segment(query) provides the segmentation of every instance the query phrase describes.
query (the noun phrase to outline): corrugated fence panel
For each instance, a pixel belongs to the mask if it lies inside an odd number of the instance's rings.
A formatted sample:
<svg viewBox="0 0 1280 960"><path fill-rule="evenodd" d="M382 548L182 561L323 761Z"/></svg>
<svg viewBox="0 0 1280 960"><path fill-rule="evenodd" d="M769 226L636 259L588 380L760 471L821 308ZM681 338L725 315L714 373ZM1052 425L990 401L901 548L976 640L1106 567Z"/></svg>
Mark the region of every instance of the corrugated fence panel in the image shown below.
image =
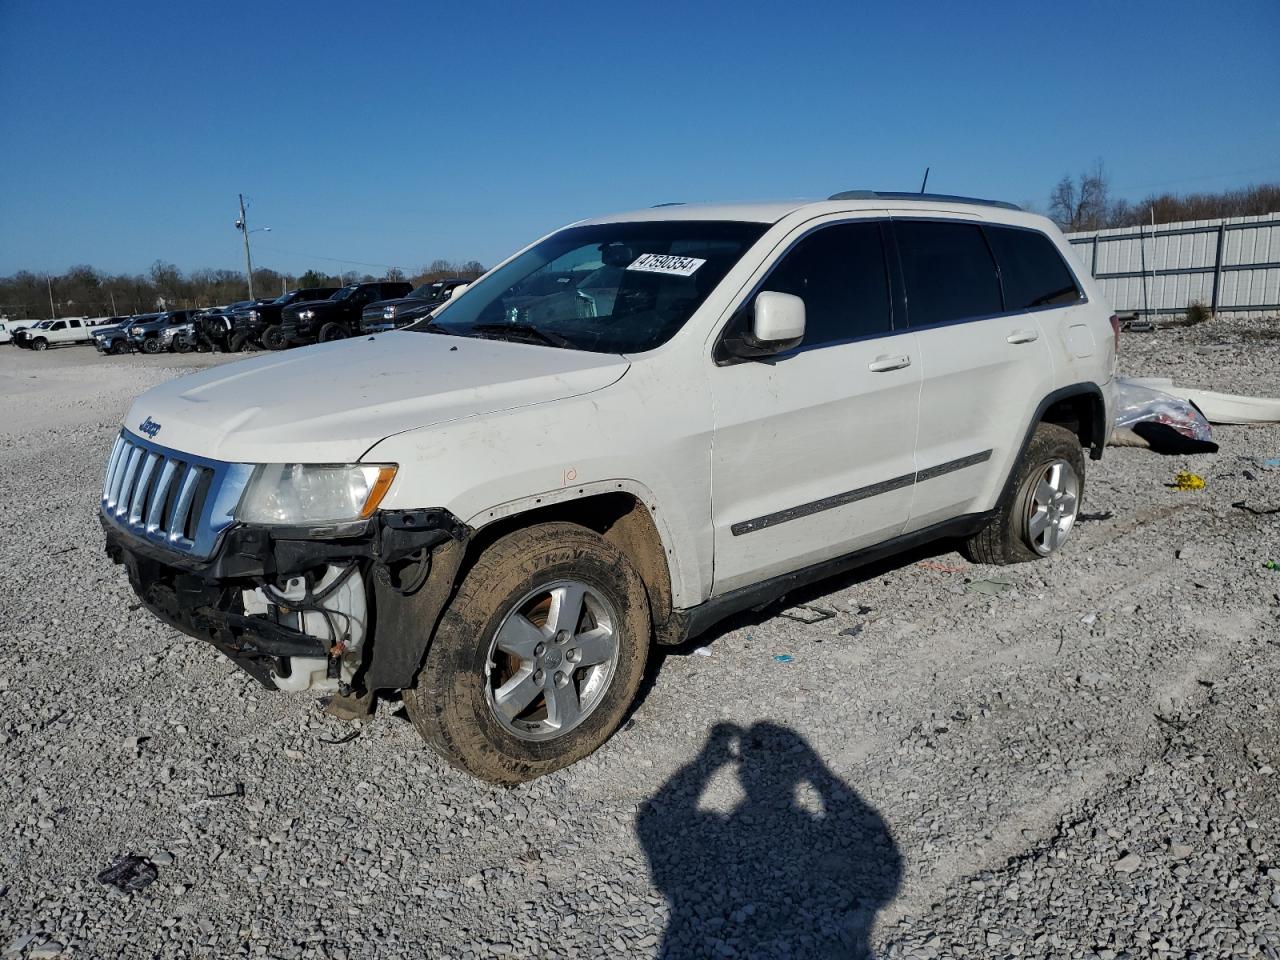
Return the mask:
<svg viewBox="0 0 1280 960"><path fill-rule="evenodd" d="M1255 217L1192 221L1067 234L1081 266L1093 274L1112 306L1118 311L1181 313L1195 300L1216 308L1219 313L1266 314L1280 312L1280 213Z"/></svg>

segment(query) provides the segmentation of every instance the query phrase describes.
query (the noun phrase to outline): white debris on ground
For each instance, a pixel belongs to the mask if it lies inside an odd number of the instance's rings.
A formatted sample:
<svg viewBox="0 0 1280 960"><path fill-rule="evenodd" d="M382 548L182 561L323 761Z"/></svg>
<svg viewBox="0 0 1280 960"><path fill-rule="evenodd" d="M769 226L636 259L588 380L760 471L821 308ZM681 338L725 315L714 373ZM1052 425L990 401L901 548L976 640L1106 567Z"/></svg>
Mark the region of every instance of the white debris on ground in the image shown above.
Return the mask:
<svg viewBox="0 0 1280 960"><path fill-rule="evenodd" d="M1280 949L1280 666L1279 515L1254 515L1231 505L1280 506L1280 426L1216 427L1217 456L1169 457L1124 447L1089 465L1084 521L1062 556L1003 569L973 567L945 544L789 597L784 605L833 611L816 622L752 614L652 663L644 699L612 742L575 767L518 789L492 789L448 768L422 745L394 701L357 728L323 715L307 696L269 694L205 646L178 635L139 610L122 573L105 558L94 513L105 455L129 397L210 357L98 357L79 347L33 355L0 348L0 639L8 654L0 688L0 956L397 958L401 957L854 956L865 942L884 957L1275 957ZM1197 327L1122 335L1123 372L1238 394L1280 396L1280 329L1275 322L1214 320ZM132 894L97 878L123 854L148 857L158 877ZM1202 491L1169 486L1183 469L1206 479Z"/></svg>

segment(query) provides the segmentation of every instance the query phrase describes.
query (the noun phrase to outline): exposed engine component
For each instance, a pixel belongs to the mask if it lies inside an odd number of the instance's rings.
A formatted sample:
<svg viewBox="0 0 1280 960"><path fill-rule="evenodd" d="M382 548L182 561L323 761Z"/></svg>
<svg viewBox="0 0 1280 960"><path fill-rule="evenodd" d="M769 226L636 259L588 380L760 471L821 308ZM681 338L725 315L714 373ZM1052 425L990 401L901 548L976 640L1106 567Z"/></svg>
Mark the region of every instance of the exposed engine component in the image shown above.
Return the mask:
<svg viewBox="0 0 1280 960"><path fill-rule="evenodd" d="M283 676L273 670L272 678L279 689L293 691L312 690L335 693L343 684L350 684L361 661L361 651L368 623L368 607L365 580L356 564L343 566L328 565L319 576L310 573L289 579L283 586L268 585L241 593L246 616L262 616L280 625L319 638L330 652L328 657L285 657L289 673Z"/></svg>

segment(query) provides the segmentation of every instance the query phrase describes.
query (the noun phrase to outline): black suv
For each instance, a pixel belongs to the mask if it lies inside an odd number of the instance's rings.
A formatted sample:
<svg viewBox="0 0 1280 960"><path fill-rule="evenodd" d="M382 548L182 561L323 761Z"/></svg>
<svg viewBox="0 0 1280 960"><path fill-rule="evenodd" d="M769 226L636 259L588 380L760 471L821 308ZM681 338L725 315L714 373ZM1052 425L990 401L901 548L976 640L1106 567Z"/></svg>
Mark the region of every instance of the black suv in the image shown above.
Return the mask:
<svg viewBox="0 0 1280 960"><path fill-rule="evenodd" d="M283 308L293 304L312 301L325 300L337 292L339 288L329 287L301 288L289 291L274 299L236 310L231 315L231 327L228 348L232 353L245 350L268 340L278 341Z"/></svg>
<svg viewBox="0 0 1280 960"><path fill-rule="evenodd" d="M284 308L278 332L264 329L262 343L269 349L282 349L290 345L332 341L359 334L361 330L362 313L365 307L374 302L405 297L413 289L410 283L398 281L374 281L349 285L340 289L328 299L296 303Z"/></svg>
<svg viewBox="0 0 1280 960"><path fill-rule="evenodd" d="M362 319L362 333L380 332L405 326L428 315L451 297L456 288L467 285L469 281L458 278L448 278L424 283L410 292L405 298L377 301L364 308Z"/></svg>

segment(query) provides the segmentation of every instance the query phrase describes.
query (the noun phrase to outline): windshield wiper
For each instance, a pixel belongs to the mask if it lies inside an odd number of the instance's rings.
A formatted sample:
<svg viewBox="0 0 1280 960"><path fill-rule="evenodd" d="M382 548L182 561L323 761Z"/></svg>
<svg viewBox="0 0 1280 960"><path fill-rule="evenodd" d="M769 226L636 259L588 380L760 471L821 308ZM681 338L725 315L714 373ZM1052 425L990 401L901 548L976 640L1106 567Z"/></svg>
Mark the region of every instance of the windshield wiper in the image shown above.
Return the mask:
<svg viewBox="0 0 1280 960"><path fill-rule="evenodd" d="M542 329L527 323L513 322L515 323L503 322L499 323L483 323L474 325L471 329L492 339L513 339L527 341L532 339L545 345L571 349L578 349L572 342L559 334Z"/></svg>

